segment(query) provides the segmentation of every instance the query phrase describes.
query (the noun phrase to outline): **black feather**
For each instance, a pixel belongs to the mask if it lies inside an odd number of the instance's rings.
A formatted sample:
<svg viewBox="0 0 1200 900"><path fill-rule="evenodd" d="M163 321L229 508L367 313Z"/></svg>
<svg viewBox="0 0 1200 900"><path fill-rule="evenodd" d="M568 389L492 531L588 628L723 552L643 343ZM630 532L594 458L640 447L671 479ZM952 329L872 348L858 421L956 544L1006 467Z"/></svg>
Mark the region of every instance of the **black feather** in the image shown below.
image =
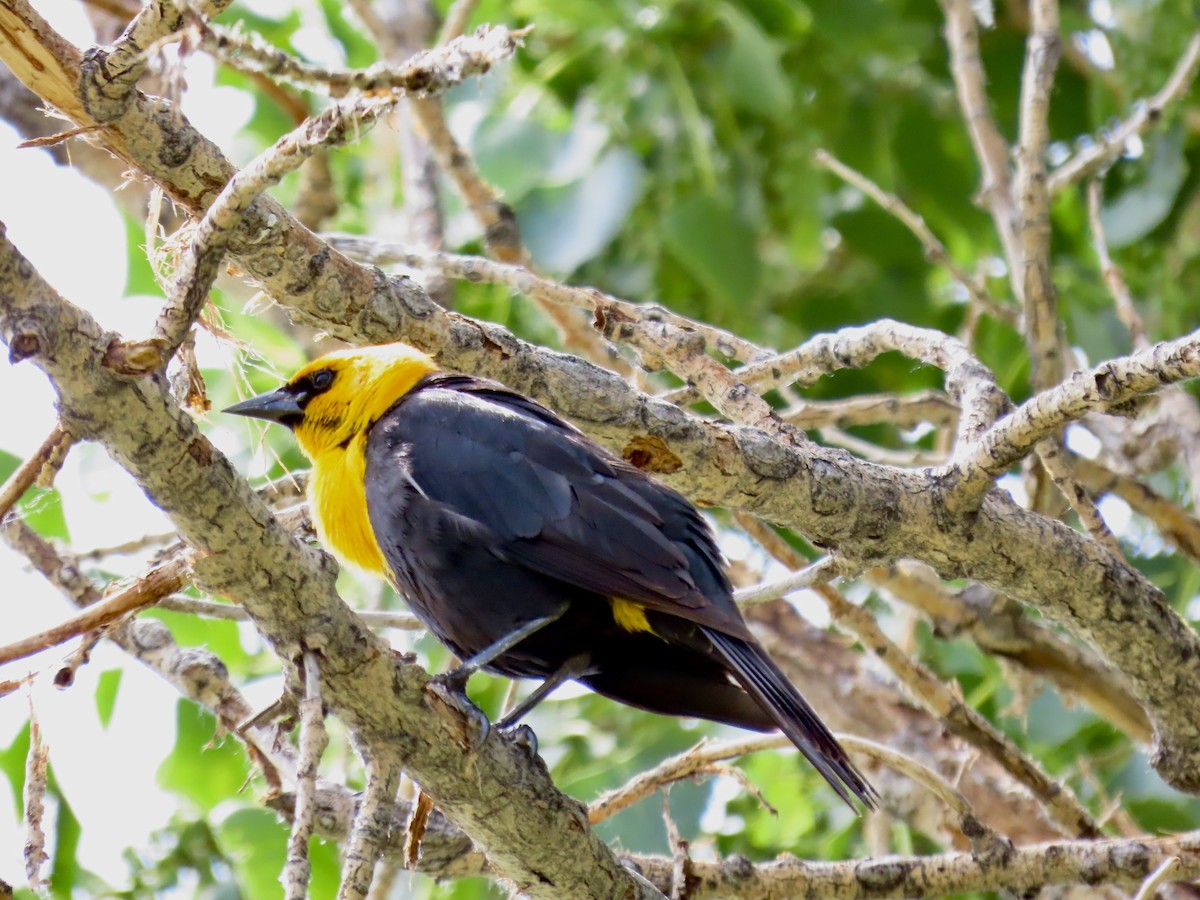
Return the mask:
<svg viewBox="0 0 1200 900"><path fill-rule="evenodd" d="M537 403L491 383L462 376L435 375L405 395L371 428L367 448L366 491L371 526L397 585L420 619L460 657L474 656L533 619L565 613L494 660L489 669L511 676L550 677L569 660L586 657L588 667L578 680L605 696L658 713L702 717L757 730L780 728L849 804L852 796L873 808L876 795L814 712L756 642L737 609L712 531L697 509L683 497L615 457ZM653 633L631 632L614 620L613 598L642 605Z"/></svg>

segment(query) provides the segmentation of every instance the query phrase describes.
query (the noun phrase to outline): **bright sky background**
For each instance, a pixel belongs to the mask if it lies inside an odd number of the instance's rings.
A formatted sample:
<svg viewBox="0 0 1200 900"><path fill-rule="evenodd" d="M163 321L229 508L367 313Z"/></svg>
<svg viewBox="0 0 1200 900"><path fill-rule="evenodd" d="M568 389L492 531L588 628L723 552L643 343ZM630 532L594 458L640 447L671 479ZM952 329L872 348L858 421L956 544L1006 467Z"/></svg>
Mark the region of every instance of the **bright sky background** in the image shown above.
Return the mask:
<svg viewBox="0 0 1200 900"><path fill-rule="evenodd" d="M125 666L127 658L119 649L102 642L72 688L59 692L48 679L72 645L0 669L0 679L46 670L31 692L53 767L83 826L79 863L120 887L127 871L120 853L128 846L146 845L150 832L164 827L179 801L156 786L156 771L175 741L173 722L179 693L157 676L134 664L126 669L109 729L100 728L94 697L98 676L106 670ZM35 149L18 150L19 135L0 122L0 216L9 238L68 300L88 310L103 326L133 337L148 334L158 307L154 301L124 296L126 273L125 227L106 191ZM95 444L74 447L57 481L75 549L105 546L169 528L165 518ZM0 352L0 395L5 426L0 433L0 448L23 458L34 450L55 423L54 395L44 375L31 364L12 366ZM52 626L72 612L64 599L5 545L0 545L0 642ZM227 148L250 113L248 100L233 90L212 88L212 65L206 57L190 60L184 110L205 133ZM0 877L15 885L24 884L23 830L9 792L0 788ZM41 12L76 45L89 46L92 36L78 3L38 3ZM0 749L9 746L29 715L25 697L19 692L0 700ZM140 569L140 560L125 561L132 572ZM146 727L147 720L170 723L164 727Z"/></svg>

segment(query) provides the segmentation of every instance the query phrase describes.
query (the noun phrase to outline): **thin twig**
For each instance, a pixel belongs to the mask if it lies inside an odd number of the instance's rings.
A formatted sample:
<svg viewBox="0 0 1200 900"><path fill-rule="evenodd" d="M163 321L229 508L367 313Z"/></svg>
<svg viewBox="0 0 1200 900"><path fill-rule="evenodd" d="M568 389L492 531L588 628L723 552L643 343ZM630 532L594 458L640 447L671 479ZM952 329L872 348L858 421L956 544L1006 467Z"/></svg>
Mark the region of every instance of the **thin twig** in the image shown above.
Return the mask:
<svg viewBox="0 0 1200 900"><path fill-rule="evenodd" d="M668 786L663 791L663 807L662 814L666 831L668 846L671 852L672 864L671 882L666 894L669 900L688 900L687 889L690 873L689 842L682 838L677 825L671 815L669 802L670 790Z"/></svg>
<svg viewBox="0 0 1200 900"><path fill-rule="evenodd" d="M387 60L362 70L330 69L307 63L289 55L252 34L240 33L209 24L200 26L201 46L229 66L242 72L260 72L305 88L321 87L334 96L343 96L352 91L373 94L386 91L424 97L440 93L470 77L484 74L496 63L510 56L521 44L524 31L513 32L503 26L482 26L475 34L459 37L444 46L418 53L401 66Z"/></svg>
<svg viewBox="0 0 1200 900"><path fill-rule="evenodd" d="M191 554L182 553L151 569L128 586L95 603L79 614L51 628L4 646L0 648L0 664L23 658L57 645L90 630L106 627L128 614L151 604L180 589L189 582L192 559Z"/></svg>
<svg viewBox="0 0 1200 900"><path fill-rule="evenodd" d="M1050 262L1050 220L1049 197L1046 184L1046 152L1049 141L1049 107L1054 75L1061 52L1058 0L1030 0L1031 23L1022 78L1016 175L1014 189L1019 211L1015 245L1018 255L1008 258L1009 266L1016 269L1018 295L1023 301L1025 338L1032 368L1032 379L1036 389L1044 389L1060 382L1063 372L1061 328Z"/></svg>
<svg viewBox="0 0 1200 900"><path fill-rule="evenodd" d="M156 322L153 342L160 358L150 361L150 368L156 368L171 357L185 338L207 302L208 292L217 275L227 247L244 215L261 193L298 167L318 149L355 139L361 129L393 107L395 99L352 100L335 104L286 135L231 178L194 230L188 247L181 260L170 290L168 300Z"/></svg>
<svg viewBox="0 0 1200 900"><path fill-rule="evenodd" d="M1067 463L1062 459L1063 451L1058 436L1045 438L1036 446L1038 457L1057 488L1079 517L1080 522L1093 539L1105 547L1119 559L1125 559L1119 542L1105 523L1090 495L1074 478Z"/></svg>
<svg viewBox="0 0 1200 900"><path fill-rule="evenodd" d="M1015 240L1015 228L1018 216L1012 194L1012 174L1009 163L1009 148L991 113L986 90L987 77L983 68L975 17L970 0L940 0L946 19L945 35L950 51L950 62L959 102L983 176L978 199L991 215L1011 270L1013 261L1020 259Z"/></svg>
<svg viewBox="0 0 1200 900"><path fill-rule="evenodd" d="M335 247L353 258L379 265L396 264L460 280L503 285L524 296L556 305L575 307L595 314L602 308L616 310L624 319L632 321L649 320L667 322L685 331L702 335L707 346L727 357L741 361L755 361L767 357L770 352L733 333L674 313L662 307L635 303L602 292L594 288L568 286L540 275L525 266L473 256L431 251L402 244L376 241L356 235L326 234L325 238Z"/></svg>
<svg viewBox="0 0 1200 900"><path fill-rule="evenodd" d="M1117 315L1130 333L1134 349L1146 349L1149 345L1144 323L1136 308L1131 294L1120 269L1111 258L1101 218L1103 199L1103 184L1099 178L1090 181L1087 188L1088 218L1094 246L1100 266L1102 276L1115 303Z"/></svg>
<svg viewBox="0 0 1200 900"><path fill-rule="evenodd" d="M891 394L861 395L830 401L801 400L780 412L782 420L805 430L833 426L840 428L881 423L887 423L899 428L912 428L925 423L936 426L953 426L960 416L957 404L941 391L926 391L906 396Z"/></svg>
<svg viewBox="0 0 1200 900"><path fill-rule="evenodd" d="M70 446L72 440L57 423L42 443L29 457L18 466L0 488L0 519L2 519L32 485L38 480L44 466Z"/></svg>
<svg viewBox="0 0 1200 900"><path fill-rule="evenodd" d="M825 602L835 623L850 632L902 682L917 702L946 724L952 732L995 758L1014 779L1023 784L1042 802L1053 822L1068 835L1095 836L1100 833L1090 816L1067 787L1056 783L1037 762L1026 754L924 666L909 657L887 636L869 611L846 600L839 591L826 584L817 584L812 588ZM794 569L804 566L804 559L773 530L760 521L744 514L735 516L741 526L777 560Z"/></svg>
<svg viewBox="0 0 1200 900"><path fill-rule="evenodd" d="M1041 392L998 421L975 441L960 446L952 465L963 475L948 503L959 509L976 505L997 477L1030 452L1037 443L1060 428L1092 411L1102 411L1170 384L1200 375L1200 330L1177 340L1158 344L1146 350L1109 361L1089 371L1079 371L1057 386Z"/></svg>
<svg viewBox="0 0 1200 900"><path fill-rule="evenodd" d="M159 608L181 613L211 618L235 621L247 621L251 618L244 608L234 604L202 600L181 595L165 597L155 605ZM421 630L426 626L410 614L385 610L359 610L356 614L368 625L375 628L394 628L404 630Z"/></svg>
<svg viewBox="0 0 1200 900"><path fill-rule="evenodd" d="M1018 665L1033 675L1049 680L1061 691L1086 703L1101 717L1137 741L1148 743L1154 736L1145 712L1126 687L1120 675L1089 649L1075 643L1041 621L1025 615L1022 607L975 583L953 592L924 564L904 560L896 564L866 571L867 580L900 602L927 615L939 636L950 638L960 635L971 637L984 652Z"/></svg>
<svg viewBox="0 0 1200 900"><path fill-rule="evenodd" d="M1161 120L1167 107L1183 97L1189 90L1200 66L1200 31L1193 34L1185 50L1163 88L1150 98L1136 102L1130 115L1119 125L1063 163L1048 176L1047 189L1051 197L1069 186L1100 171L1122 153L1129 139L1141 133Z"/></svg>
<svg viewBox="0 0 1200 900"><path fill-rule="evenodd" d="M741 608L745 609L751 606L778 599L798 590L810 588L815 584L825 582L839 574L835 563L832 557L826 556L783 578L772 582L741 589L735 592L734 599Z"/></svg>
<svg viewBox="0 0 1200 900"><path fill-rule="evenodd" d="M446 14L442 29L436 41L440 45L447 43L465 32L466 26L479 3L479 0L455 0Z"/></svg>
<svg viewBox="0 0 1200 900"><path fill-rule="evenodd" d="M1159 889L1180 865L1181 861L1178 856L1171 856L1162 861L1146 879L1142 884L1132 900L1153 900Z"/></svg>
<svg viewBox="0 0 1200 900"><path fill-rule="evenodd" d="M905 468L916 468L942 465L946 462L947 454L939 451L928 451L918 448L899 450L879 446L835 427L826 426L818 430L821 442L827 445L842 447L864 459L882 464Z"/></svg>
<svg viewBox="0 0 1200 900"><path fill-rule="evenodd" d="M288 841L285 866L281 878L287 900L303 900L307 897L311 874L308 847L314 829L316 781L320 760L328 743L328 737L323 720L324 713L321 695L319 664L317 654L307 649L303 655L305 696L300 702L299 758L296 776L295 804L292 826Z"/></svg>
<svg viewBox="0 0 1200 900"><path fill-rule="evenodd" d="M823 149L818 149L813 157L816 164L827 169L868 196L910 230L923 246L926 258L946 270L959 285L966 290L972 302L998 320L1015 327L1019 321L1016 311L999 303L984 290L980 282L958 264L928 226L923 218L912 210L896 195L885 191L864 175L848 166Z"/></svg>
<svg viewBox="0 0 1200 900"><path fill-rule="evenodd" d="M49 859L46 849L46 836L44 828L45 800L48 783L48 750L42 740L40 726L30 698L30 742L26 762L23 793L25 834L24 857L26 874L30 888L40 896L48 896L49 883L41 874L42 867Z"/></svg>
<svg viewBox="0 0 1200 900"><path fill-rule="evenodd" d="M78 669L90 661L91 654L95 647L104 636L104 629L95 629L83 635L78 646L72 651L55 672L53 682L56 687L62 689L70 687L74 682Z"/></svg>
<svg viewBox="0 0 1200 900"><path fill-rule="evenodd" d="M1069 464L1075 475L1088 490L1095 494L1109 493L1122 499L1136 512L1144 516L1152 522L1166 541L1196 561L1200 561L1200 520L1137 479L1111 470L1097 462L1082 457L1071 456Z"/></svg>
<svg viewBox="0 0 1200 900"><path fill-rule="evenodd" d="M985 366L957 339L935 330L916 327L888 319L882 319L868 325L845 328L831 334L818 335L794 349L733 371L732 376L736 381L761 393L787 384L808 385L837 370L864 367L887 351L898 351L913 359L936 366L945 372L946 388L962 409L958 431L959 444L969 443L989 428L1010 405L1008 398L998 386L994 374ZM673 403L687 401L687 388L662 395Z"/></svg>
<svg viewBox="0 0 1200 900"><path fill-rule="evenodd" d="M366 763L366 786L346 846L338 900L365 900L370 891L377 861L388 838L392 825L392 813L401 770L398 761L391 754L380 756L369 751L364 754Z"/></svg>

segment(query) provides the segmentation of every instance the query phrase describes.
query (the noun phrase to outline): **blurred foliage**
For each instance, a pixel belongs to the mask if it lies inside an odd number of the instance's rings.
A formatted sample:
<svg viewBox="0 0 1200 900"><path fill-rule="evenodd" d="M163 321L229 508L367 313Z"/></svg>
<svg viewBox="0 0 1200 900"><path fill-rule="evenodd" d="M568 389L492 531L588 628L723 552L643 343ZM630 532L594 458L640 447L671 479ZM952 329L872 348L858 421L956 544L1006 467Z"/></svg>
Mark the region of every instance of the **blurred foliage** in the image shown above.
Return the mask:
<svg viewBox="0 0 1200 900"><path fill-rule="evenodd" d="M611 0L483 0L471 21L535 26L514 63L448 97L450 123L515 210L536 264L555 276L700 318L767 346L785 349L815 333L887 317L953 332L965 317L962 293L894 218L811 162L821 147L900 197L922 215L964 269L988 273L986 287L1000 303L1013 303L990 219L972 203L980 176L950 78L939 7L929 0ZM216 734L212 717L181 700L175 714L176 743L156 775L179 799L179 813L148 845L127 851L128 881L105 889L72 862L80 827L54 782L57 836L53 866L56 895L278 897L286 828L260 806L249 762L236 740ZM1200 291L1200 125L1194 104L1180 106L1106 175L1104 221L1152 339L1176 336L1197 326ZM1083 708L1068 709L1048 690L1020 707L1004 668L967 641L943 641L918 628L919 655L1099 811L1116 795L1149 833L1198 827L1200 803L1166 789L1128 740ZM1085 146L1166 79L1196 22L1188 0L1064 2L1065 54L1050 107L1055 158ZM775 811L742 790L683 783L670 792L671 814L698 853L840 858L865 852L860 825L794 753L751 756L742 767ZM565 691L530 717L558 785L588 801L718 728L659 718ZM1092 362L1130 349L1095 265L1082 190L1070 189L1052 204L1054 272L1069 340ZM269 387L311 353L309 335L243 294L216 292L223 327L256 351L236 378L227 368L205 368L215 407ZM378 54L346 6L333 0L300 0L278 18L248 0L224 15L294 54L316 46L342 65L368 66ZM330 159L341 206L330 228L375 233L404 199L383 127ZM1022 0L997 3L997 25L982 36L992 109L1003 132L1015 134L1025 33ZM272 654L240 626L157 611L179 642L218 653L239 684L274 673ZM1122 534L1131 558L1194 620L1200 617L1200 577L1134 517ZM803 392L814 399L937 387L940 373L889 353L863 371L843 371ZM456 309L506 325L530 340L553 344L554 331L527 302L493 286L455 284ZM255 93L254 111L230 154L245 161L296 124L293 113L243 75L219 69L218 83ZM976 350L1017 401L1028 394L1028 366L1019 334L987 318L977 332ZM284 432L218 422L241 437L233 462L273 479L304 465ZM640 803L599 827L604 836L631 852L667 849L659 798ZM21 503L21 513L41 534L66 542L70 533L57 492L34 490ZM480 878L438 886L416 876L401 883L399 896L468 900L505 896ZM142 224L128 220L129 294L162 294L144 257ZM454 250L479 252L481 232L447 183L448 238ZM337 848L314 840L314 897L334 896ZM19 814L27 729L0 754ZM346 574L343 594L365 606L398 606L396 596ZM123 682L120 670L103 673L94 705L106 728ZM416 649L433 668L447 665L447 653L431 639L391 635L399 649ZM479 676L471 690L489 714L499 710L507 686ZM895 448L913 446L920 436L877 425L864 435ZM929 838L896 825L893 850L934 850ZM328 752L351 782L360 777L344 739ZM1166 471L1155 487L1188 505L1178 473ZM297 102L316 110L321 98L289 88ZM0 448L0 481L18 464ZM286 203L296 194L292 177L276 193Z"/></svg>

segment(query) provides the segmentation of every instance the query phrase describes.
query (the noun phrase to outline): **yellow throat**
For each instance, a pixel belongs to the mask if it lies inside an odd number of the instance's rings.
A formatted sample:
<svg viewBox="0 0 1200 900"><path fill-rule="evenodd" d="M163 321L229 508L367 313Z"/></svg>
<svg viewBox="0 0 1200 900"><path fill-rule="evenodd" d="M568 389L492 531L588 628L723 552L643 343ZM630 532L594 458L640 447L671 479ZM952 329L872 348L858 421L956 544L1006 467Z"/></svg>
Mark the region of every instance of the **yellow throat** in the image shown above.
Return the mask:
<svg viewBox="0 0 1200 900"><path fill-rule="evenodd" d="M295 374L293 382L327 369L335 376L329 389L313 398L304 411L304 419L295 427L296 440L312 464L308 492L311 512L319 540L342 560L368 571L389 576L389 568L375 538L369 519L365 487L367 438L371 427L424 377L438 370L431 358L404 344L391 344L338 351L317 359Z"/></svg>

